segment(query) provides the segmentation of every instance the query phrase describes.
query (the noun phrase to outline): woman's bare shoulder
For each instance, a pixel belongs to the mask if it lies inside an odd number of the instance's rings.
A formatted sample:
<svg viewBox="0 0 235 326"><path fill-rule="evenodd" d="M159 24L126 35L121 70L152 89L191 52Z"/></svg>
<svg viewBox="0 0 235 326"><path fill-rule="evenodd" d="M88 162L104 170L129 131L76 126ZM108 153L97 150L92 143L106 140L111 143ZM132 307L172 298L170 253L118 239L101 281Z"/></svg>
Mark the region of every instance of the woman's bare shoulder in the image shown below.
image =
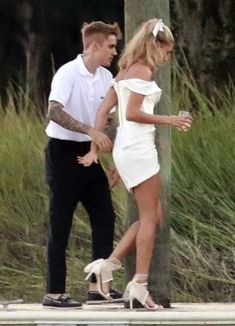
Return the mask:
<svg viewBox="0 0 235 326"><path fill-rule="evenodd" d="M147 66L142 63L138 62L137 62L132 65L126 70L121 70L118 74L116 78L117 81L125 79L129 79L136 78L148 81L151 81L152 75L152 71Z"/></svg>
<svg viewBox="0 0 235 326"><path fill-rule="evenodd" d="M136 63L134 63L128 70L127 75L126 73L126 78L135 78L142 79L148 81L150 81L152 76L152 71L149 69L150 68L142 63L138 62Z"/></svg>

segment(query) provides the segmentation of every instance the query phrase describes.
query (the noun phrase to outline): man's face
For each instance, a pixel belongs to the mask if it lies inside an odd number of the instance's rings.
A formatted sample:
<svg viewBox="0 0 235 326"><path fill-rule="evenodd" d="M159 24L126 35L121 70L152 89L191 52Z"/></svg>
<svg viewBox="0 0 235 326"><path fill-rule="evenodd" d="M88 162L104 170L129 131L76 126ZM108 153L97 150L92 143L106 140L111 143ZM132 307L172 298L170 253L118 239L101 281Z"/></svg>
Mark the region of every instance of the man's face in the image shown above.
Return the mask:
<svg viewBox="0 0 235 326"><path fill-rule="evenodd" d="M96 42L96 50L97 60L100 66L101 65L107 67L109 67L111 64L114 57L115 56L117 55L116 47L117 43L117 40L115 35L109 35L102 43L98 42Z"/></svg>

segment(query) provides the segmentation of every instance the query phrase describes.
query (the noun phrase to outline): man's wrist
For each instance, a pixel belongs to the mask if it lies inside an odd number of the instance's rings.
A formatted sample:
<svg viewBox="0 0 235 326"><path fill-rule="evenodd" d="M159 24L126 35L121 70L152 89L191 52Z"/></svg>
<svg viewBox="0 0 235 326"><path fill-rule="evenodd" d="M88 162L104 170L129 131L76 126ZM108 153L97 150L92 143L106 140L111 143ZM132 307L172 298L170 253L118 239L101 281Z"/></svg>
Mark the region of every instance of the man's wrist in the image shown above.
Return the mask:
<svg viewBox="0 0 235 326"><path fill-rule="evenodd" d="M89 126L88 132L87 132L90 137L92 137L94 135L95 129L96 128L90 127Z"/></svg>

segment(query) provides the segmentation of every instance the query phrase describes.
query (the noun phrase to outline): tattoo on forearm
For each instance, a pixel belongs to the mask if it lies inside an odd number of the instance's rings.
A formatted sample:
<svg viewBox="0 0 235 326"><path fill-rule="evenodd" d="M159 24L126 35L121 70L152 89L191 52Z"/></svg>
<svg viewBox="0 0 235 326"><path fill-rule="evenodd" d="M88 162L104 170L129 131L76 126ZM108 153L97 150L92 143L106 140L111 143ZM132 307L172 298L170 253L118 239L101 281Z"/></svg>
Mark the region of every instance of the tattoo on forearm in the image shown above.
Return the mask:
<svg viewBox="0 0 235 326"><path fill-rule="evenodd" d="M109 117L107 121L107 123L105 127L105 134L107 134L110 139L114 142L116 136L117 128L117 124L116 120L112 117Z"/></svg>
<svg viewBox="0 0 235 326"><path fill-rule="evenodd" d="M66 112L63 109L63 105L60 103L55 101L51 101L49 102L48 111L48 119L53 121L55 122L64 128L69 130L86 134L88 134L91 128L91 127L77 120L72 117Z"/></svg>

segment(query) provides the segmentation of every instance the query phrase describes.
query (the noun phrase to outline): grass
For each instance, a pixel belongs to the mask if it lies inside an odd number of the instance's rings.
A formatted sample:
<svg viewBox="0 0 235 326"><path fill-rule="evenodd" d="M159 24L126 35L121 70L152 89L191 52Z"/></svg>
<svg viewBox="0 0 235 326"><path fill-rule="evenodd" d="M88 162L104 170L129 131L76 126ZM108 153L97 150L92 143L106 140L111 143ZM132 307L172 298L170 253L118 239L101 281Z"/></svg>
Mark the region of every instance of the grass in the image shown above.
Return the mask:
<svg viewBox="0 0 235 326"><path fill-rule="evenodd" d="M180 98L186 101L186 107L191 107L189 100L197 107L198 113L194 113L194 122L192 130L188 133L173 132L172 147L172 205L171 214L172 236L172 282L175 301L235 301L235 238L234 234L235 226L235 185L233 181L234 177L235 148L234 127L235 116L234 103L234 87L227 88L217 101L205 98L196 87L195 82L191 83L181 71L181 77L180 94L175 89L173 102L180 108Z"/></svg>
<svg viewBox="0 0 235 326"><path fill-rule="evenodd" d="M234 123L235 119L234 102L234 87L228 87L220 95L220 100L206 98L197 87L193 80L180 70L180 79L177 71L173 79L173 111L177 112L181 108L193 108L194 122L193 129L188 133L183 133L176 130L172 131L172 168L171 247L172 280L171 284L173 301L235 301L235 203L234 164L235 158ZM46 278L46 245L48 209L47 188L44 178L44 149L47 140L44 132L46 121L41 118L35 106L22 91L17 94L10 90L8 106L0 109L0 259L0 299L21 297L27 301L39 301L44 293ZM83 299L86 293L86 285L84 279L83 267L90 259L90 230L86 214L80 204L76 211L68 253L68 288L74 296ZM116 232L116 240L119 239L124 229L125 222L123 218L127 203L124 189L120 185L112 194L117 215ZM121 288L123 284L123 275L121 271L117 276L117 286ZM107 165L109 160L106 158L102 161ZM17 101L18 113L15 111Z"/></svg>

